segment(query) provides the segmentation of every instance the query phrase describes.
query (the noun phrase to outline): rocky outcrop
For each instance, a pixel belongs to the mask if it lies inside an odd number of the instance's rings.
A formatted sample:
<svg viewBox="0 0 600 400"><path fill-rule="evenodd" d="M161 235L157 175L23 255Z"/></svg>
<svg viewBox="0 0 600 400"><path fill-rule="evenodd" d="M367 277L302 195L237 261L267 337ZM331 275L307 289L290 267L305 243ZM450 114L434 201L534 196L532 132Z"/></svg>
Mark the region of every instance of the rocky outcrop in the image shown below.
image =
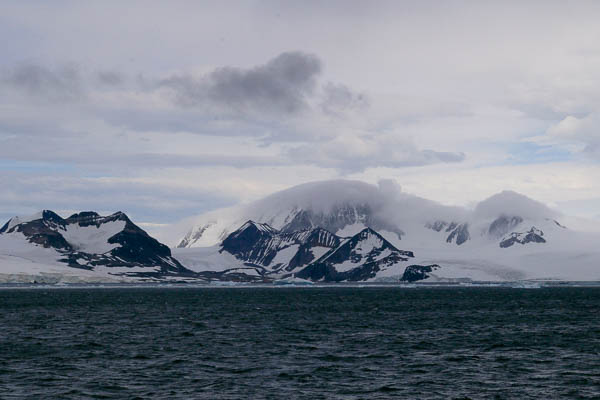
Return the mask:
<svg viewBox="0 0 600 400"><path fill-rule="evenodd" d="M464 223L459 225L451 224L450 226L453 228L450 233L446 240L447 243L454 243L457 245L461 245L469 240L470 240L470 234L468 228L468 223Z"/></svg>
<svg viewBox="0 0 600 400"><path fill-rule="evenodd" d="M534 227L532 227L529 231L523 232L513 232L507 237L502 240L499 245L502 248L507 248L512 246L517 243L523 245L530 243L546 243L543 231L540 230Z"/></svg>
<svg viewBox="0 0 600 400"><path fill-rule="evenodd" d="M406 282L414 282L426 279L430 277L429 273L433 272L435 270L440 268L440 266L436 264L427 265L426 266L420 265L413 265L407 266L401 279L401 281Z"/></svg>
<svg viewBox="0 0 600 400"><path fill-rule="evenodd" d="M493 221L490 225L488 231L488 235L495 238L500 238L504 236L509 232L517 226L523 222L523 218L518 216L514 216L510 217L502 215Z"/></svg>

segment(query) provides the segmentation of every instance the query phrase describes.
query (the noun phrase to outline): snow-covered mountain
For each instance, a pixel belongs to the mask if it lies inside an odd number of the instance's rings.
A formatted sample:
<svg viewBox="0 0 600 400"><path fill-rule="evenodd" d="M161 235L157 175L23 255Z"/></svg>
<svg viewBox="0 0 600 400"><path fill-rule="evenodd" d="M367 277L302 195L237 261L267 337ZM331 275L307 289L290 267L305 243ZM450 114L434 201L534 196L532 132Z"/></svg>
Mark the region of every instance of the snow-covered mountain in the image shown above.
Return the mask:
<svg viewBox="0 0 600 400"><path fill-rule="evenodd" d="M361 281L376 278L378 273L394 270L396 274L403 274L414 254L410 251L400 250L372 229L366 228L351 237L339 237L320 227L304 229L290 232L277 230L266 224L247 221L238 229L227 236L220 245L207 249L204 260L206 264L194 265L189 263L190 267L209 279L269 281L274 279L297 278L313 281L335 282L342 281ZM186 263L185 254L197 255L197 249L178 249L178 253ZM414 275L405 280L413 281Z"/></svg>
<svg viewBox="0 0 600 400"><path fill-rule="evenodd" d="M120 212L107 216L101 216L94 212L83 212L72 215L65 219L50 210L45 210L28 217L13 217L0 230L0 280L11 281L48 281L65 280L98 281L132 279L145 280L193 278L195 274L181 265L177 260L172 257L170 249L153 238L133 223L125 214Z"/></svg>
<svg viewBox="0 0 600 400"><path fill-rule="evenodd" d="M352 237L368 228L394 246L414 253L414 271L424 271L428 280L477 280L494 281L528 279L600 280L600 252L597 248L600 236L570 229L559 222L562 216L541 203L514 192L506 191L490 197L470 209L448 206L402 192L399 187L389 182L382 182L377 186L355 181L337 180L300 185L274 194L250 204L209 213L198 217L186 234L173 242L178 248L173 252L183 264L196 271L216 271L222 253L216 250L246 221L251 220L269 232L264 239L276 232L269 245L257 244L251 254L265 258L246 261L265 267L264 260L275 257L277 246L282 246L292 252L288 244L294 234L320 229L340 238ZM375 280L400 280L405 272L405 264L401 264L402 268L382 268L372 276L361 275L360 279ZM326 273L328 267L312 264L313 273L294 271L298 275L314 280L348 280ZM241 261L235 251L228 254L232 263ZM419 267L436 266L429 271Z"/></svg>
<svg viewBox="0 0 600 400"><path fill-rule="evenodd" d="M273 194L251 204L211 212L196 218L191 227L170 243L177 248L169 249L138 227L123 213L101 216L94 212L83 212L64 218L49 210L27 217L13 217L0 230L0 281L87 281L192 280L269 281L280 279L320 281L511 281L527 279L600 281L600 234L574 230L564 223L564 217L539 202L510 191L499 193L470 208L451 207L402 192L399 187L389 182L381 182L378 186L355 181L338 180L301 185Z"/></svg>

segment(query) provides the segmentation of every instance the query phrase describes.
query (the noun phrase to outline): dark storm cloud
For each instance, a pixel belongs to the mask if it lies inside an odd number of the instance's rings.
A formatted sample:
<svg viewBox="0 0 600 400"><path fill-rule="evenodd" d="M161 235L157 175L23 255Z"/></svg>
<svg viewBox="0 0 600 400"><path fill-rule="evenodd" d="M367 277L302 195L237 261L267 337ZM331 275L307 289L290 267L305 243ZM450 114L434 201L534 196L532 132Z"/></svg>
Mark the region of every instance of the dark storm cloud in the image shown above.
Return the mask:
<svg viewBox="0 0 600 400"><path fill-rule="evenodd" d="M5 72L2 77L2 82L6 85L24 94L40 99L66 101L74 100L82 97L84 93L83 88L83 83L80 71L75 66L64 66L56 69L52 69L38 65L29 63L27 64L22 64Z"/></svg>
<svg viewBox="0 0 600 400"><path fill-rule="evenodd" d="M285 52L264 64L250 69L227 67L219 68L199 80L187 75L175 76L162 81L161 85L171 88L174 92L175 98L178 103L185 106L204 106L212 104L234 110L244 112L252 111L261 112L294 114L307 108L307 99L314 91L317 77L321 71L321 62L316 56L299 52Z"/></svg>

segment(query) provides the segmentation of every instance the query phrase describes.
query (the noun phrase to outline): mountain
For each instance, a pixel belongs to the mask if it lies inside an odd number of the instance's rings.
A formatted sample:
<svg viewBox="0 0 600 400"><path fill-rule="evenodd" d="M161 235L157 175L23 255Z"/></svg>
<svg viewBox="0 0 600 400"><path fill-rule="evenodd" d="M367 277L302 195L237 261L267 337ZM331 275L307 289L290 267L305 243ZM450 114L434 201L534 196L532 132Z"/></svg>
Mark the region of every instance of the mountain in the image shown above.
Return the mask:
<svg viewBox="0 0 600 400"><path fill-rule="evenodd" d="M399 250L371 228L366 228L359 233L344 241L336 248L298 272L297 277L314 281L361 281L376 277L378 272L393 267L414 257L413 252L409 251Z"/></svg>
<svg viewBox="0 0 600 400"><path fill-rule="evenodd" d="M404 231L394 223L389 221L388 210L382 209L386 202L385 195L376 187L361 182L340 180L304 184L273 194L251 204L212 212L196 218L191 227L186 227L186 233L172 244L179 248L206 247L219 243L247 220L251 220L265 223L282 232L291 232L310 229L318 227L343 236L356 233L367 226L377 230L390 231L401 237Z"/></svg>
<svg viewBox="0 0 600 400"><path fill-rule="evenodd" d="M344 281L362 281L376 278L378 273L393 270L400 274L404 272L405 263L415 256L412 251L399 250L376 231L366 228L354 235L346 238L340 237L320 227L291 231L277 230L267 224L248 221L239 228L227 236L220 245L214 246L212 251L205 252L205 260L213 265L203 264L196 268L190 266L208 279L231 280L267 281L275 279L298 278L311 281L335 282ZM177 254L183 256L184 264L186 250L197 250L193 249L178 249Z"/></svg>
<svg viewBox="0 0 600 400"><path fill-rule="evenodd" d="M272 269L280 260L270 261L283 251L295 254L302 244L291 237L295 234L321 228L343 241L369 228L397 249L406 249L414 252L414 275L420 270L429 281L508 281L525 279L578 280L600 280L600 251L597 247L600 234L571 229L561 223L565 217L539 202L512 191L504 191L481 201L471 208L445 206L439 203L403 192L398 186L388 181L373 185L356 181L336 180L299 185L268 196L249 204L211 212L195 218L182 236L170 242L177 246L173 253L186 266L196 271L216 271L219 255L230 254L230 265L244 261L235 268L252 268L262 277L262 268ZM235 251L219 253L216 249L249 219L257 226L264 225L270 229L248 254L255 258L245 258ZM311 259L310 269L303 272L294 268L294 273L312 280L348 280L350 275L337 269L335 273L330 272L334 261L332 257L330 265ZM380 262L379 271L365 267L364 273L353 272L363 280L402 280L405 268L383 268ZM417 267L436 266L429 271ZM287 263L280 262L286 272Z"/></svg>
<svg viewBox="0 0 600 400"><path fill-rule="evenodd" d="M248 263L262 266L276 272L283 270L291 271L308 264L318 258L323 254L339 245L341 239L322 228L309 229L292 232L280 232L266 224L259 224L249 221L236 231L229 235L222 243L221 251L225 251Z"/></svg>
<svg viewBox="0 0 600 400"><path fill-rule="evenodd" d="M13 217L0 228L0 282L200 281L213 280L252 282L271 282L275 280L340 282L345 281L392 282L404 281L449 282L539 280L600 281L600 233L574 229L570 223L578 220L563 216L541 203L515 192L505 191L489 197L470 208L452 207L403 192L398 186L388 181L373 185L355 181L336 180L299 185L248 204L211 212L195 218L170 244L177 247L170 249L139 228L123 213L102 216L94 212L82 212L63 218L49 209L28 217Z"/></svg>
<svg viewBox="0 0 600 400"><path fill-rule="evenodd" d="M108 216L103 216L91 211L76 213L65 219L50 210L45 210L26 218L20 217L11 218L0 230L0 262L2 266L0 274L13 265L12 274L27 275L31 272L65 274L72 276L80 274L96 281L103 276L109 278L116 277L145 280L194 278L196 274L184 267L172 256L169 248L150 236L136 225L121 211ZM45 269L43 265L51 267Z"/></svg>

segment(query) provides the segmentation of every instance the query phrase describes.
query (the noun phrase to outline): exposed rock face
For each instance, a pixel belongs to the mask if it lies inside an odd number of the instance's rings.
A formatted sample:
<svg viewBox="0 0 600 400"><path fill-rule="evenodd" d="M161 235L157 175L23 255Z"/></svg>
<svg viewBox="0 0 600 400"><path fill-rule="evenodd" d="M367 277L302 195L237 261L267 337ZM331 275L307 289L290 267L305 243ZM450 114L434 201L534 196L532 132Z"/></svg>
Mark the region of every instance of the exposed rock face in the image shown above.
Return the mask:
<svg viewBox="0 0 600 400"><path fill-rule="evenodd" d="M300 278L316 281L320 280L329 281L359 281L375 277L378 271L414 257L414 254L410 251L399 250L372 229L366 228L353 237L343 242L340 246L317 261L296 274Z"/></svg>
<svg viewBox="0 0 600 400"><path fill-rule="evenodd" d="M326 230L319 228L315 228L305 238L302 234L299 238L301 241L300 247L296 253L290 260L286 269L288 271L292 271L298 268L309 264L318 258L315 254L314 249L318 248L325 249L334 249L340 245L340 238Z"/></svg>
<svg viewBox="0 0 600 400"><path fill-rule="evenodd" d="M459 225L452 223L448 229L452 228L451 232L445 241L448 243L454 243L460 245L464 243L470 239L470 234L468 228L468 224L464 223Z"/></svg>
<svg viewBox="0 0 600 400"><path fill-rule="evenodd" d="M523 218L516 216L509 217L507 216L501 216L494 220L491 224L488 230L489 235L496 238L500 238L504 236L513 229L517 226L523 222Z"/></svg>
<svg viewBox="0 0 600 400"><path fill-rule="evenodd" d="M20 221L16 217L8 221L0 230L0 234L6 234L14 232L20 232L28 238L29 242L40 245L46 248L51 247L67 251L73 250L71 245L66 241L58 231L65 228L66 222L59 216L55 213L49 210L43 210L34 220Z"/></svg>
<svg viewBox="0 0 600 400"><path fill-rule="evenodd" d="M542 231L534 227L532 227L529 231L523 232L515 232L511 233L509 237L504 238L499 244L501 248L507 248L512 246L517 243L524 245L528 243L546 243L546 240L543 238L544 234Z"/></svg>
<svg viewBox="0 0 600 400"><path fill-rule="evenodd" d="M328 250L339 245L340 239L331 233L321 228L291 232L279 232L268 225L248 221L239 229L228 236L222 243L221 252L226 251L243 261L252 264L267 267L275 271L284 268L289 271L308 264L314 260L313 248L320 247ZM281 260L274 260L283 250L294 254L288 259L280 256Z"/></svg>
<svg viewBox="0 0 600 400"><path fill-rule="evenodd" d="M172 257L170 249L150 236L131 221L124 213L120 212L107 216L101 216L94 212L81 212L64 219L51 211L45 210L38 215L23 221L12 219L3 226L0 234L5 235L21 234L32 244L54 249L62 256L60 260L72 267L93 270L96 266L132 268L136 271L122 273L129 276L158 278L169 275L186 276L191 277L196 275L184 267ZM147 271L139 270L146 267Z"/></svg>
<svg viewBox="0 0 600 400"><path fill-rule="evenodd" d="M456 222L449 222L438 220L439 221L432 222L425 224L425 228L438 232L445 232L450 234L446 238L446 243L454 243L460 245L471 239L470 238L470 234L468 228L468 224L464 223L460 224Z"/></svg>
<svg viewBox="0 0 600 400"><path fill-rule="evenodd" d="M401 281L409 282L413 282L429 278L428 274L435 270L440 268L440 266L436 264L424 266L420 265L411 265L406 268L402 277Z"/></svg>
<svg viewBox="0 0 600 400"><path fill-rule="evenodd" d="M267 225L248 221L239 229L228 236L222 243L221 252L229 252L263 277L275 276L280 277L294 275L299 278L317 281L359 281L375 277L377 272L405 261L414 256L412 252L399 250L371 228L366 228L351 238L343 239L322 228L289 232L278 231Z"/></svg>

